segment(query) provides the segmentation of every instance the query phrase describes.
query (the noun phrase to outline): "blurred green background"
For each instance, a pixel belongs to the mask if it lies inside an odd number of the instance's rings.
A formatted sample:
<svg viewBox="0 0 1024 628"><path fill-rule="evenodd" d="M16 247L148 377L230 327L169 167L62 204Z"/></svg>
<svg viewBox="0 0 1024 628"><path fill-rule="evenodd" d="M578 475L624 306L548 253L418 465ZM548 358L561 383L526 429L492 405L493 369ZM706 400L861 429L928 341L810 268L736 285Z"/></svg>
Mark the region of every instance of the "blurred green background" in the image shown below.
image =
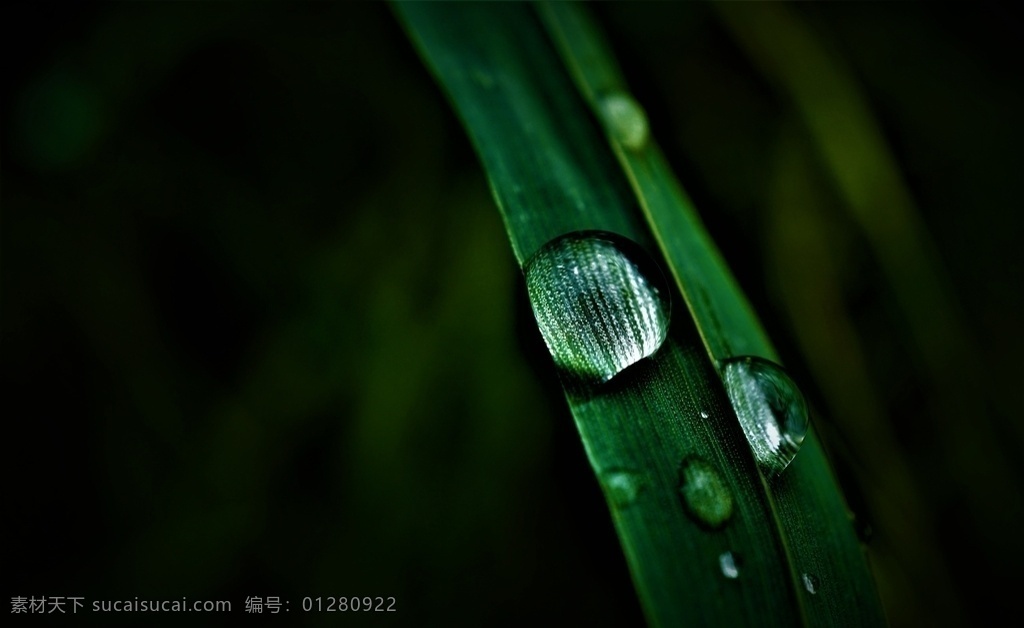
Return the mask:
<svg viewBox="0 0 1024 628"><path fill-rule="evenodd" d="M510 625L551 617L561 622L619 626L643 621L617 541L525 299L523 285L486 182L462 130L384 4L135 4L63 6L26 4L2 8L3 65L0 255L6 528L2 562L5 596L75 595L99 599L232 599L237 620L247 595L290 600L287 623ZM593 6L663 148L813 406L894 625L962 625L993 609L1014 610L1024 543L1022 535L1021 290L1020 148L1024 143L1020 43L1008 14L996 5L839 4L773 7L610 3ZM399 613L357 616L300 612L303 596L396 596ZM72 623L182 623L175 615L85 615ZM191 625L226 624L224 616L191 614Z"/></svg>

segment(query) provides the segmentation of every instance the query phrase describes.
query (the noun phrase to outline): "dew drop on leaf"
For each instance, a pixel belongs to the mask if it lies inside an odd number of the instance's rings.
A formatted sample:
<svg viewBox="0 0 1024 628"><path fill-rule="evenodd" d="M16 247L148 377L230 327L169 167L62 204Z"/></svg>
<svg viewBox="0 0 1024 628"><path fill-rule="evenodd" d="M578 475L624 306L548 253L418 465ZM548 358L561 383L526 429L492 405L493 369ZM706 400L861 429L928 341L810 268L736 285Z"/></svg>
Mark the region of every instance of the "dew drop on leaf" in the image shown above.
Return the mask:
<svg viewBox="0 0 1024 628"><path fill-rule="evenodd" d="M801 578L804 587L809 593L813 595L817 593L819 587L819 583L818 579L814 576L808 573L804 573Z"/></svg>
<svg viewBox="0 0 1024 628"><path fill-rule="evenodd" d="M688 456L680 466L679 492L683 506L689 516L705 529L716 530L725 526L732 516L734 507L733 497L729 488L714 466L698 456Z"/></svg>
<svg viewBox="0 0 1024 628"><path fill-rule="evenodd" d="M666 339L670 314L668 286L660 270L639 245L618 235L599 231L582 231L564 235L544 245L525 266L526 283L532 308L545 342L556 364L561 368L586 381L606 382L631 365L655 353Z"/></svg>
<svg viewBox="0 0 1024 628"><path fill-rule="evenodd" d="M724 577L731 579L737 579L740 574L740 561L737 555L730 551L726 551L719 555L719 566Z"/></svg>
<svg viewBox="0 0 1024 628"><path fill-rule="evenodd" d="M772 475L780 473L790 464L797 454L808 429L808 414L806 404L800 390L781 367L769 361L754 357L744 357L728 360L724 366L724 379L726 389L757 462L765 473Z"/></svg>
<svg viewBox="0 0 1024 628"><path fill-rule="evenodd" d="M605 490L612 504L620 509L632 505L643 488L643 480L636 474L630 471L616 470L605 473L602 477Z"/></svg>
<svg viewBox="0 0 1024 628"><path fill-rule="evenodd" d="M615 91L600 97L598 101L598 108L605 124L614 139L628 149L636 151L641 150L647 144L649 136L649 127L647 117L641 105L629 94L621 91Z"/></svg>

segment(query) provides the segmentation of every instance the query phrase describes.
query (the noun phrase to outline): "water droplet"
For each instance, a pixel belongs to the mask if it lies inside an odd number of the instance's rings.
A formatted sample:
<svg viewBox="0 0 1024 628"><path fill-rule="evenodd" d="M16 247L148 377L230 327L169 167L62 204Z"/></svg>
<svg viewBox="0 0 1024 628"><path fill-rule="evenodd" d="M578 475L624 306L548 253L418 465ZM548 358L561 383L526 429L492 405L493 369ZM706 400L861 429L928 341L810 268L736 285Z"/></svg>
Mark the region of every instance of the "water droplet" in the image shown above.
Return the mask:
<svg viewBox="0 0 1024 628"><path fill-rule="evenodd" d="M640 104L630 95L624 92L613 92L606 95L599 100L599 109L606 125L614 139L630 150L640 150L646 145L649 135L649 127L646 115Z"/></svg>
<svg viewBox="0 0 1024 628"><path fill-rule="evenodd" d="M683 505L689 515L702 526L712 530L719 529L729 521L733 513L733 497L723 478L711 464L697 456L688 456L680 466L679 491Z"/></svg>
<svg viewBox="0 0 1024 628"><path fill-rule="evenodd" d="M705 411L700 411L700 416L705 419L709 418L709 414Z"/></svg>
<svg viewBox="0 0 1024 628"><path fill-rule="evenodd" d="M622 508L630 506L636 499L643 487L642 479L634 473L628 471L617 470L606 473L603 477L605 489L612 503L617 507Z"/></svg>
<svg viewBox="0 0 1024 628"><path fill-rule="evenodd" d="M781 367L764 359L753 357L744 357L726 361L724 368L724 380L727 391L755 457L762 469L770 475L779 473L785 469L795 457L808 429L808 412L801 392Z"/></svg>
<svg viewBox="0 0 1024 628"><path fill-rule="evenodd" d="M819 587L819 583L818 579L814 576L808 573L804 573L802 576L802 581L805 588L810 594L815 595L817 592Z"/></svg>
<svg viewBox="0 0 1024 628"><path fill-rule="evenodd" d="M601 231L583 231L564 235L547 244L527 263L525 271L527 288L535 317L546 344L557 365L584 380L602 382L607 381L627 367L655 353L667 337L670 309L668 286L661 272L640 246L620 236Z"/></svg>
<svg viewBox="0 0 1024 628"><path fill-rule="evenodd" d="M730 551L727 551L719 555L719 561L721 572L726 578L735 579L739 577L740 569L740 562L739 557Z"/></svg>

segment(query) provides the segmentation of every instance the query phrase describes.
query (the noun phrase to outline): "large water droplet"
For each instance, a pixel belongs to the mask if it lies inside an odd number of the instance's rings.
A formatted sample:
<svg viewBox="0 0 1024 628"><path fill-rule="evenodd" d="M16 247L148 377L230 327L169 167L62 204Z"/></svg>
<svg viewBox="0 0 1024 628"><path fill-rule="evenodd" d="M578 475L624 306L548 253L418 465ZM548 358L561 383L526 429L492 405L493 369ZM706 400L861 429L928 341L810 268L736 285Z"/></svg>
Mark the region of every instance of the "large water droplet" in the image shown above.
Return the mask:
<svg viewBox="0 0 1024 628"><path fill-rule="evenodd" d="M740 562L739 557L729 550L719 555L719 563L722 574L727 578L732 579L738 578L740 573Z"/></svg>
<svg viewBox="0 0 1024 628"><path fill-rule="evenodd" d="M646 145L649 135L649 127L646 115L640 104L628 93L616 91L599 98L599 109L606 125L614 139L630 150L640 150Z"/></svg>
<svg viewBox="0 0 1024 628"><path fill-rule="evenodd" d="M801 392L781 367L764 359L753 357L745 357L730 360L724 364L724 380L727 391L755 457L762 469L770 475L779 473L785 469L795 457L808 429L808 412Z"/></svg>
<svg viewBox="0 0 1024 628"><path fill-rule="evenodd" d="M637 474L628 471L614 470L603 475L603 483L611 502L618 508L624 508L632 505L643 488L643 482Z"/></svg>
<svg viewBox="0 0 1024 628"><path fill-rule="evenodd" d="M680 466L679 492L686 512L698 523L704 527L712 530L719 529L727 523L733 514L733 498L730 490L722 477L712 465L698 456L688 456Z"/></svg>
<svg viewBox="0 0 1024 628"><path fill-rule="evenodd" d="M666 339L670 313L669 291L663 275L639 245L614 234L597 231L584 231L564 235L547 244L530 259L525 270L527 287L534 314L545 342L557 365L584 380L606 382L627 367L656 352Z"/></svg>

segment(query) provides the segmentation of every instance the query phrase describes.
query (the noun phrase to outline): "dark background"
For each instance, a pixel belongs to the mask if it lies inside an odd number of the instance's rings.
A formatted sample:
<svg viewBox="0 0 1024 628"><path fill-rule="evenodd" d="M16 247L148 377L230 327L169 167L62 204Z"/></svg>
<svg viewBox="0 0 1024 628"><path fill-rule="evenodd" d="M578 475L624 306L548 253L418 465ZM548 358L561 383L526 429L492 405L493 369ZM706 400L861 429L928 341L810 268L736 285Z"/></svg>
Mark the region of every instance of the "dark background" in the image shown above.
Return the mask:
<svg viewBox="0 0 1024 628"><path fill-rule="evenodd" d="M4 594L112 599L231 599L238 619L246 596L278 596L291 602L288 623L517 624L549 617L574 624L623 625L642 619L606 509L560 395L496 209L467 138L384 4L53 4L6 6L0 15L3 60L0 282L5 481ZM807 116L833 107L826 99L806 110L712 6L653 3L593 6L661 145L809 399L862 535L893 624L965 624L996 608L1015 609L1022 549L1021 268L1021 47L1010 16L991 5L791 5L783 9L857 85L917 216L905 258L880 258L809 129ZM303 596L396 596L399 614L358 617L300 613ZM935 281L946 301L904 292ZM182 623L167 614L120 618L123 622ZM64 623L112 623L111 615L85 614ZM224 616L191 614L189 624L225 624ZM891 189L872 190L882 216Z"/></svg>

